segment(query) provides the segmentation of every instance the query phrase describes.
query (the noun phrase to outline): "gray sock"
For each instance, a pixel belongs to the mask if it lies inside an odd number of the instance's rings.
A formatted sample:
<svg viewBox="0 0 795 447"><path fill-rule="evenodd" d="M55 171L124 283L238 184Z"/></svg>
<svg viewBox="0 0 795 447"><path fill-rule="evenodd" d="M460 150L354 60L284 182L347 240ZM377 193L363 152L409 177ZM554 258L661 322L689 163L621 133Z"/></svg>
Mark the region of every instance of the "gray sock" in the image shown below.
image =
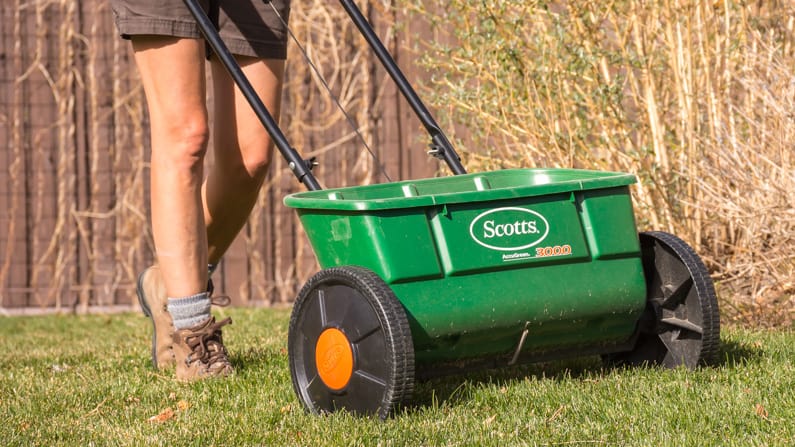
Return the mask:
<svg viewBox="0 0 795 447"><path fill-rule="evenodd" d="M172 316L175 329L179 330L195 326L207 320L211 316L210 312L211 304L209 293L205 292L182 298L168 298L167 307L168 311Z"/></svg>

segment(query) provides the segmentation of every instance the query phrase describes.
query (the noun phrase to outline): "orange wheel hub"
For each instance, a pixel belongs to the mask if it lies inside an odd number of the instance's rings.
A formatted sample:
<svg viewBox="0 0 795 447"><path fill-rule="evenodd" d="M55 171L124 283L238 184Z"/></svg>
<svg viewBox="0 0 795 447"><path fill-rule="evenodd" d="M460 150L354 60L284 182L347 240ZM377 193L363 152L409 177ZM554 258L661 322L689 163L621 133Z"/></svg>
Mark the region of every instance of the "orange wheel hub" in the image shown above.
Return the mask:
<svg viewBox="0 0 795 447"><path fill-rule="evenodd" d="M343 332L336 328L327 328L320 335L316 343L315 358L318 373L321 379L327 387L333 390L340 390L347 385L353 373L353 354L350 342Z"/></svg>

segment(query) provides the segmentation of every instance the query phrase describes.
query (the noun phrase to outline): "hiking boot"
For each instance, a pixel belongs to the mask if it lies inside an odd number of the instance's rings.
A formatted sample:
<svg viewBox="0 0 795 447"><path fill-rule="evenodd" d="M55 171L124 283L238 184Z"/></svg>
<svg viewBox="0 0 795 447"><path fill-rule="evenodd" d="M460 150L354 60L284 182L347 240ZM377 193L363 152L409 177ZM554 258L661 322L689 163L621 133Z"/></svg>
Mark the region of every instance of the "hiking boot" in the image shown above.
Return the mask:
<svg viewBox="0 0 795 447"><path fill-rule="evenodd" d="M159 268L155 265L144 270L138 277L137 290L138 300L144 314L152 320L153 331L151 355L153 367L157 369L167 368L175 363L174 355L172 349L174 329L172 317L167 310L167 299L165 286Z"/></svg>
<svg viewBox="0 0 795 447"><path fill-rule="evenodd" d="M233 369L229 361L227 350L223 344L221 327L231 323L231 317L216 323L215 317L211 317L206 320L192 327L175 331L173 338L173 350L176 361L176 376L178 380L187 382L214 377L225 377L233 374Z"/></svg>
<svg viewBox="0 0 795 447"><path fill-rule="evenodd" d="M154 369L163 369L175 365L175 359L172 347L175 330L172 317L167 309L168 299L161 272L157 265L153 265L143 271L138 277L137 290L138 300L144 314L152 320L153 332L151 354ZM232 301L228 296L211 297L211 305L225 307ZM208 282L208 291L211 295L214 288L211 278Z"/></svg>

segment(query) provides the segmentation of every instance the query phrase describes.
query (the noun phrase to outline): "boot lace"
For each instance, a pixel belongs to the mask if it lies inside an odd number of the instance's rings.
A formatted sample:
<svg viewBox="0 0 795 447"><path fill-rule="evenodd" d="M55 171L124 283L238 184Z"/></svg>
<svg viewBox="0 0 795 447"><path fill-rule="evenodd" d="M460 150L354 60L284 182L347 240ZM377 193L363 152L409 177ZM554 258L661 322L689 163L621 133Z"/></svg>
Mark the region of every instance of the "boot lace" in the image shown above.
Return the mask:
<svg viewBox="0 0 795 447"><path fill-rule="evenodd" d="M191 352L186 358L185 362L188 366L197 361L206 366L210 367L217 364L222 367L228 365L229 363L227 350L223 344L221 328L227 324L231 324L232 320L228 317L218 322L215 321L215 317L211 317L196 327L189 329L189 333L185 335L184 340Z"/></svg>

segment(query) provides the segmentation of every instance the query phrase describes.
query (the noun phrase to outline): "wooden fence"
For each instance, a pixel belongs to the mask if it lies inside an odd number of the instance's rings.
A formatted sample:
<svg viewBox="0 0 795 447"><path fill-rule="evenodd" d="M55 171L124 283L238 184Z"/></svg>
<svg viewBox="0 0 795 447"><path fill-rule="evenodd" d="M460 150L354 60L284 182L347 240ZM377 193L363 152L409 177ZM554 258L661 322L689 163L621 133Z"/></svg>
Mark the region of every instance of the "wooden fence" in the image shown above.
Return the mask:
<svg viewBox="0 0 795 447"><path fill-rule="evenodd" d="M128 308L135 303L134 286L137 273L154 260L148 210L148 126L143 95L128 42L118 39L107 0L4 0L0 6L0 295L0 315L36 311L97 311ZM291 41L281 124L292 144L305 156L317 155L321 165L314 171L325 187L384 182L383 168L393 180L432 176L441 166L423 153L427 143L417 122L336 1L318 0L294 2L290 26L350 115L355 119L365 140L375 149L377 160L369 155ZM316 262L293 212L282 205L284 195L303 190L278 156L251 219L225 257L214 281L240 305L266 305L289 302L308 276L317 271ZM361 3L366 13L411 80L422 75L411 63L411 48L425 31L421 23L410 20L389 0Z"/></svg>

